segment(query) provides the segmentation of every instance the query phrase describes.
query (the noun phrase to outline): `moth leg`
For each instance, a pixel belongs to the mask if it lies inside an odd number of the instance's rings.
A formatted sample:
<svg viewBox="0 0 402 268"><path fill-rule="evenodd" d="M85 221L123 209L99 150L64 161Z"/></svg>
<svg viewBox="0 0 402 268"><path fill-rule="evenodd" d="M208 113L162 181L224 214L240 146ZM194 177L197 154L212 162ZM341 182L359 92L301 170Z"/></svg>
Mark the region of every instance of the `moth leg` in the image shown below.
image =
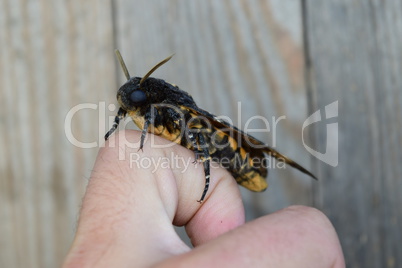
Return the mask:
<svg viewBox="0 0 402 268"><path fill-rule="evenodd" d="M195 160L191 163L195 165L197 164L199 159L201 158L200 153L200 151L195 151Z"/></svg>
<svg viewBox="0 0 402 268"><path fill-rule="evenodd" d="M149 125L150 122L146 120L145 120L144 124L144 128L142 129L140 142L140 146L138 150L139 152L139 150L143 151L143 147L145 140L145 139Z"/></svg>
<svg viewBox="0 0 402 268"><path fill-rule="evenodd" d="M205 185L201 198L196 202L202 203L207 193L209 188L210 178L210 157L209 153L208 148L206 145L206 142L203 135L200 133L198 133L197 138L198 136L198 141L201 148L205 177Z"/></svg>
<svg viewBox="0 0 402 268"><path fill-rule="evenodd" d="M139 150L143 151L143 147L145 140L146 135L150 124L154 124L154 120L157 112L158 112L156 108L154 107L152 107L144 116L144 126L142 130L140 142L140 146L138 150L139 152Z"/></svg>
<svg viewBox="0 0 402 268"><path fill-rule="evenodd" d="M195 160L191 163L196 164L201 157L202 152L199 148L197 141L196 136L198 136L198 133L194 133L190 131L188 134L189 140L191 141L193 148L193 150L195 154Z"/></svg>
<svg viewBox="0 0 402 268"><path fill-rule="evenodd" d="M116 130L121 120L125 117L127 113L124 109L120 108L119 108L118 112L114 120L114 122L111 128L105 135L105 141L108 140L109 136Z"/></svg>

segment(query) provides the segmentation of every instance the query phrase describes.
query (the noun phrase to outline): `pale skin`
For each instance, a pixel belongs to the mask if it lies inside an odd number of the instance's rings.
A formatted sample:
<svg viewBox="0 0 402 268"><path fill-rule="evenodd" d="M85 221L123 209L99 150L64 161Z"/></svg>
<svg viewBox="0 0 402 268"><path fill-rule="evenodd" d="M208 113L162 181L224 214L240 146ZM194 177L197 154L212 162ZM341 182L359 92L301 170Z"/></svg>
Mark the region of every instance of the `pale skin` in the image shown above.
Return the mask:
<svg viewBox="0 0 402 268"><path fill-rule="evenodd" d="M150 159L159 159L166 156L171 158L171 153L178 155L185 159L194 159L194 153L183 147L176 145L165 148L154 148L149 140L145 143L142 153L137 147L129 148L118 143L124 138L133 143L138 143L141 135L139 131L121 131L109 139L99 153L84 197L75 239L63 265L64 268L77 267L321 267L345 267L342 251L337 235L331 223L324 214L313 208L301 206L292 206L249 222L245 223L243 205L238 186L235 181L225 169L217 167L211 167L211 184L205 201L201 204L197 202L204 187L204 172L201 164L190 164L185 171L183 164L172 168L162 167L153 172L152 168L139 168L134 164L130 165L130 154L139 154ZM184 225L195 248L191 249L181 241L171 225ZM155 144L167 144L170 142L155 136ZM126 160L119 160L119 156L125 156Z"/></svg>

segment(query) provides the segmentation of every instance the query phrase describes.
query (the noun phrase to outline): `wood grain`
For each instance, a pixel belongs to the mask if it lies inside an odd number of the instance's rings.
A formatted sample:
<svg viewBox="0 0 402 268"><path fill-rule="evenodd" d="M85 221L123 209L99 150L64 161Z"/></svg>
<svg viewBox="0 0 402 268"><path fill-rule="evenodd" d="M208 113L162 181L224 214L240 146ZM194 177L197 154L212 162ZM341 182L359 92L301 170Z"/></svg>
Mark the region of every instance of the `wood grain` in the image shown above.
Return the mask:
<svg viewBox="0 0 402 268"><path fill-rule="evenodd" d="M115 88L115 70L113 54L113 36L110 3L106 1L1 1L0 15L1 19L1 105L1 182L0 195L1 201L0 212L1 218L0 237L0 267L57 267L63 258L72 240L83 191L98 149L81 149L74 146L67 140L64 126L66 115L71 108L80 103L96 103L114 95L111 89ZM98 111L87 109L77 113L72 122L73 134L80 140L89 141L98 140L98 126L105 122L98 123Z"/></svg>
<svg viewBox="0 0 402 268"><path fill-rule="evenodd" d="M400 150L402 142L401 14L402 4L397 0L314 1L248 0L214 1L156 0L78 1L0 0L0 267L58 267L72 242L81 201L98 149L108 125L115 115L115 91L125 80L114 57L114 48L120 48L131 75L142 76L157 62L175 52L175 57L153 75L178 85L191 94L199 106L217 115L228 116L238 127L245 128L249 119L259 114L268 120L270 131L252 133L310 169L321 179L318 183L294 170L271 169L268 181L270 186L266 192L255 194L242 189L248 220L293 204L314 205L329 216L339 234L349 267L399 267L402 261L401 226L402 155ZM324 152L327 142L326 123L339 122L339 165L334 168L311 156L302 145L302 126L308 115L338 100L339 116L312 125L305 131L306 143L319 152ZM95 142L94 147L85 149L75 146L66 134L66 120L70 110L82 107L72 118L71 129L75 139L84 142ZM267 127L261 119L255 119L247 126L258 130ZM285 115L274 130L274 120Z"/></svg>
<svg viewBox="0 0 402 268"><path fill-rule="evenodd" d="M399 267L402 262L401 226L402 222L401 194L402 186L402 154L400 149L402 142L402 93L401 65L402 61L401 38L401 16L402 5L400 1L348 1L306 1L306 20L309 57L309 81L313 98L312 109L319 109L334 101L339 100L339 165L335 168L324 164L318 166L318 175L323 180L315 187L316 206L326 212L338 230L349 267ZM326 135L325 123L317 126L315 141L320 151L325 151Z"/></svg>

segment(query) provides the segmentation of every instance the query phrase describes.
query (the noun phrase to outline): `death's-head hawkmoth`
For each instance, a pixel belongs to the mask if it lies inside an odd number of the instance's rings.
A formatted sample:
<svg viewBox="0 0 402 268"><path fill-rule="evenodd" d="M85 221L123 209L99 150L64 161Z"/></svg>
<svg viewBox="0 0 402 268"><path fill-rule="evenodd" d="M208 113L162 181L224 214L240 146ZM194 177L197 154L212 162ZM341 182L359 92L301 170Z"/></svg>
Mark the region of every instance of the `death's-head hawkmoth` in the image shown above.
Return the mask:
<svg viewBox="0 0 402 268"><path fill-rule="evenodd" d="M195 152L197 158L203 162L205 177L205 187L199 202L203 201L207 193L210 179L210 161L225 162L224 166L233 176L240 185L252 191L264 191L267 187L266 178L268 174L267 166L263 164L267 155L287 164L316 179L313 174L289 158L225 121L198 107L190 95L178 87L160 79L149 77L154 71L169 60L171 56L160 62L143 77L131 77L118 50L116 50L116 54L128 81L120 87L117 93L117 98L120 106L112 128L105 134L105 141L116 129L120 121L128 115L142 131L140 150L143 146L147 132L153 133L183 146Z"/></svg>

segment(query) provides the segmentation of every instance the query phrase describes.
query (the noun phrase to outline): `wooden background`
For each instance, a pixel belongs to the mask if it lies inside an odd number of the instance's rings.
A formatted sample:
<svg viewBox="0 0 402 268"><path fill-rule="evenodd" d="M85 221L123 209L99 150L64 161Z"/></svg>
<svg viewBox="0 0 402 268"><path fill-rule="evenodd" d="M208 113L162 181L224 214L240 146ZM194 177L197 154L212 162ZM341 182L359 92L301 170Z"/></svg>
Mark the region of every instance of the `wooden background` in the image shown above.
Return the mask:
<svg viewBox="0 0 402 268"><path fill-rule="evenodd" d="M272 123L272 117L287 116L277 124L276 147L313 171L321 180L316 182L294 170L272 170L269 179L270 189L260 194L243 191L248 220L293 204L303 204L319 208L331 219L340 237L348 267L402 267L402 261L402 92L402 2L398 0L297 0L201 1L169 0L70 1L56 0L0 0L0 209L0 267L57 267L65 256L73 237L81 201L98 148L79 148L70 143L65 132L65 119L70 109L79 104L92 103L96 109L79 110L72 119L72 134L82 142L102 142L109 118L116 112L108 110L109 104L116 104L115 95L117 89L125 80L114 57L114 48L120 49L132 74L141 76L158 61L173 53L175 57L154 75L178 85L191 94L200 106L218 115L228 115L242 128L250 116L263 115ZM339 166L333 167L310 155L303 146L301 134L303 123L309 115L338 100L339 116L328 121L339 125ZM326 121L309 126L305 133L308 145L318 151L326 152ZM273 131L255 135L272 145ZM235 121L238 116L237 102L241 102L241 122ZM252 123L255 128L264 126L260 120Z"/></svg>

